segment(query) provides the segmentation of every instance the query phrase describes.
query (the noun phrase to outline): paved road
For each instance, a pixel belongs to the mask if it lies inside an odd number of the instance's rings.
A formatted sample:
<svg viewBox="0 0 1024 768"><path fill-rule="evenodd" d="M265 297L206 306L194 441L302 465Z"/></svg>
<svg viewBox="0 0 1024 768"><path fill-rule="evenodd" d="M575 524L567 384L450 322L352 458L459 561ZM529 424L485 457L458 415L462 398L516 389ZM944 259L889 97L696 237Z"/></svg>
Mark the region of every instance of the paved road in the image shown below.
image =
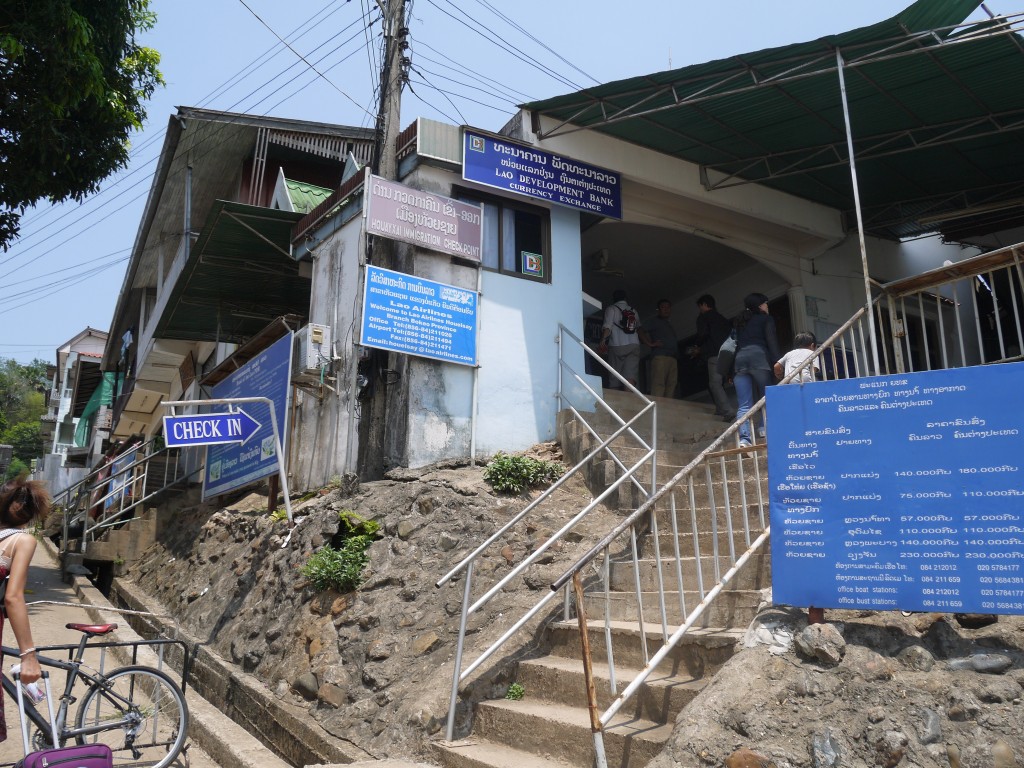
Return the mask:
<svg viewBox="0 0 1024 768"><path fill-rule="evenodd" d="M37 645L69 644L78 642L81 633L66 629L65 625L70 622L86 623L92 620L72 588L62 582L59 569L46 547L39 545L30 567L25 598L29 602L33 637ZM4 703L9 733L8 741L0 743L0 766L10 765L23 756L22 742L16 703L8 699ZM220 768L219 764L202 751L198 745L192 744L187 751L187 758L179 758L174 765L183 768ZM15 645L13 633L5 626L4 642L9 645ZM18 659L4 658L3 668L6 673ZM73 605L31 605L38 602L50 602L69 603ZM54 678L54 685L61 685L64 677L58 673Z"/></svg>

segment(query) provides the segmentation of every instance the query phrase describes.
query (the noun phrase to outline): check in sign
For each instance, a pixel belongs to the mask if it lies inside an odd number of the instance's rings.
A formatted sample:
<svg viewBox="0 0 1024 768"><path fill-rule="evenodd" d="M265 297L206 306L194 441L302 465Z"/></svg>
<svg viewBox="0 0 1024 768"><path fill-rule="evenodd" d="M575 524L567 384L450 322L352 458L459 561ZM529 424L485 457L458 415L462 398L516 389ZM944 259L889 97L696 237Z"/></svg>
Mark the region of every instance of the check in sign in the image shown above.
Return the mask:
<svg viewBox="0 0 1024 768"><path fill-rule="evenodd" d="M235 443L245 444L259 429L261 424L241 410L233 412L209 414L174 416L169 415L163 418L165 443L168 447L178 447Z"/></svg>
<svg viewBox="0 0 1024 768"><path fill-rule="evenodd" d="M616 172L533 147L466 130L463 135L463 176L465 180L615 219L622 219L621 186L621 175Z"/></svg>
<svg viewBox="0 0 1024 768"><path fill-rule="evenodd" d="M361 331L361 344L368 346L466 365L476 365L477 292L378 267L367 265L364 291L364 306Z"/></svg>

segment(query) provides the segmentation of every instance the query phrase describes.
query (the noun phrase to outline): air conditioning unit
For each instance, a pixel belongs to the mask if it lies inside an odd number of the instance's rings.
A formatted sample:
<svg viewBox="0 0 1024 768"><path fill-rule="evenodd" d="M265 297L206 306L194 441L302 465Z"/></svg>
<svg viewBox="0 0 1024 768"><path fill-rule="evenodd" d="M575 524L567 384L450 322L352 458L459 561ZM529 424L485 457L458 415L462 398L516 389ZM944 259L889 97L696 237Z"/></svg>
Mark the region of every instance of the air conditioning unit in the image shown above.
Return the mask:
<svg viewBox="0 0 1024 768"><path fill-rule="evenodd" d="M294 343L293 375L318 373L324 368L330 365L332 358L331 350L330 327L325 325L310 323L295 332Z"/></svg>

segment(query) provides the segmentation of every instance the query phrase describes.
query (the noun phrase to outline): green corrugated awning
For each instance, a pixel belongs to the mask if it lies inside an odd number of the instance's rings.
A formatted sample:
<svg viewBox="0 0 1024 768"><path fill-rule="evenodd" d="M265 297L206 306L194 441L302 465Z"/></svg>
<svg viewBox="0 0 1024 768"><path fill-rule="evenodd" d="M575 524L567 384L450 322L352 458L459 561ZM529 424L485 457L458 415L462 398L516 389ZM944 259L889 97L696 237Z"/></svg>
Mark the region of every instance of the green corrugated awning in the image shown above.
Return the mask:
<svg viewBox="0 0 1024 768"><path fill-rule="evenodd" d="M854 204L836 53L842 54L866 232L898 239L941 229L946 223L984 214L992 224L1001 226L1024 213L1024 43L1016 31L1024 25L1021 15L960 27L979 0L921 0L890 20L838 35L612 83L523 106L548 119L539 124L541 139L589 128L697 164L704 187L713 190L754 182L842 210L852 228Z"/></svg>
<svg viewBox="0 0 1024 768"><path fill-rule="evenodd" d="M218 340L224 342L241 343L283 314L306 316L309 308L311 279L299 275L300 264L289 256L291 228L304 214L217 200L214 204L179 278L175 283L156 328L155 338L200 341Z"/></svg>

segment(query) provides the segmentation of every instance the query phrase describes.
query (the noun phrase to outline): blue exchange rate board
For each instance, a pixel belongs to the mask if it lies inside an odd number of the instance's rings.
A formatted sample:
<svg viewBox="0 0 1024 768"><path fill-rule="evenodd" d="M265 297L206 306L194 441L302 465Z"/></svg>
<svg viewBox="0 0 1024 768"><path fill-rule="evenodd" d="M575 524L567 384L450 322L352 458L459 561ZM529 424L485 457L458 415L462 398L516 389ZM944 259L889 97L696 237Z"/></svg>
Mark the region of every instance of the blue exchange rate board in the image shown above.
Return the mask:
<svg viewBox="0 0 1024 768"><path fill-rule="evenodd" d="M980 367L770 387L767 396L773 598L776 603L833 608L1024 614L1024 411L1016 406L1024 389L1024 362Z"/></svg>

